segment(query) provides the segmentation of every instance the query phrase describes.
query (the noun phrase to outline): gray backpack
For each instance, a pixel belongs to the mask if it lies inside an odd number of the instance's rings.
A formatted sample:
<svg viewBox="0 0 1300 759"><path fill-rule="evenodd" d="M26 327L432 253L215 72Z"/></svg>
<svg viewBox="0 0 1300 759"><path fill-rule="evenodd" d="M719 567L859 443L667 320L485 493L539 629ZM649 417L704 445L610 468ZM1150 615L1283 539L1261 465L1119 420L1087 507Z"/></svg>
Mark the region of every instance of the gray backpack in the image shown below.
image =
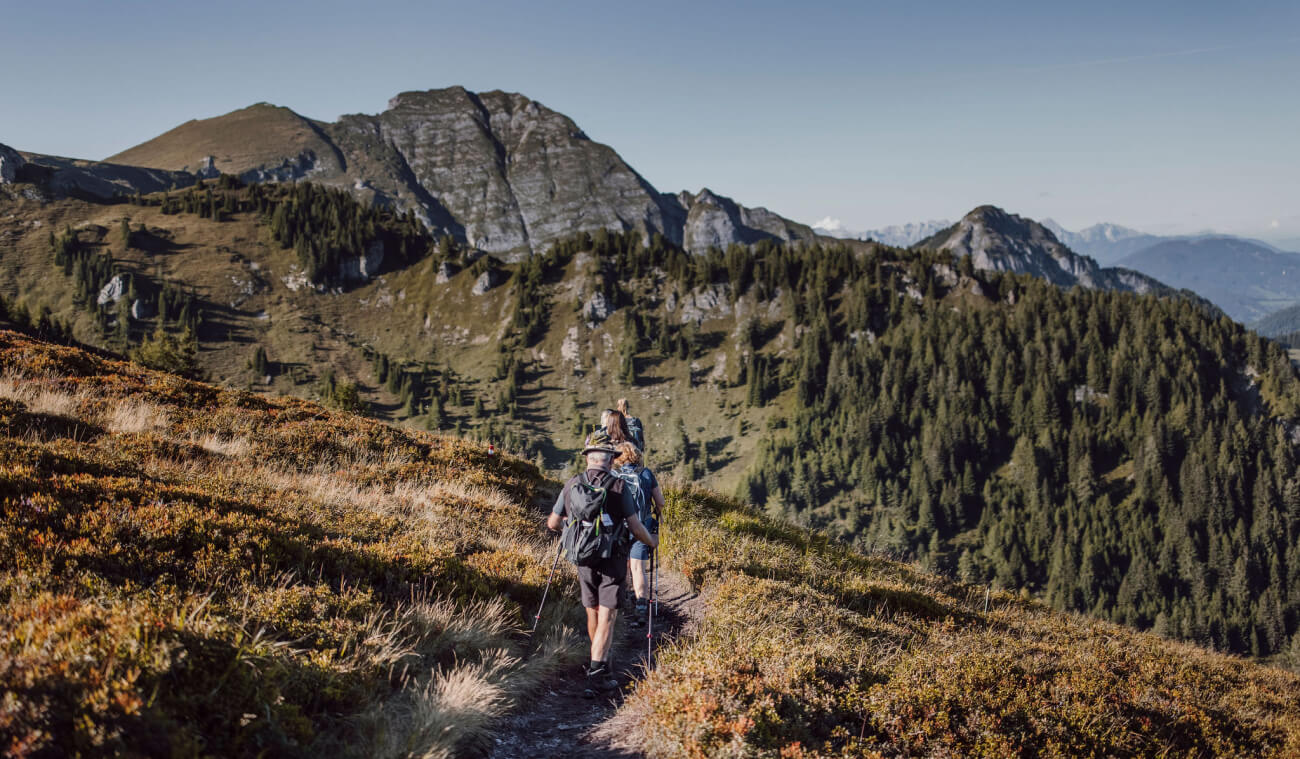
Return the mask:
<svg viewBox="0 0 1300 759"><path fill-rule="evenodd" d="M565 505L566 521L561 537L562 551L567 560L579 566L594 566L615 555L625 540L627 529L622 517L616 521L607 513L606 506L610 493L608 489L597 487L588 482L585 473L565 490Z"/></svg>

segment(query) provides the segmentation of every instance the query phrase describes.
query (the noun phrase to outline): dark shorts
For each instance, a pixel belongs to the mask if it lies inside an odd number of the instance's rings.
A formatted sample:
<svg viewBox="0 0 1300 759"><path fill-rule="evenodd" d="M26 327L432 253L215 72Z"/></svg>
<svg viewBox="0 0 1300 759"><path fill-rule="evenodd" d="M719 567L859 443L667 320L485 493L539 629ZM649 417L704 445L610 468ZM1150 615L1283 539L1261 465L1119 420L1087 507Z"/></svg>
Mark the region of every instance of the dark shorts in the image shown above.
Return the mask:
<svg viewBox="0 0 1300 759"><path fill-rule="evenodd" d="M607 561L596 567L576 567L581 594L582 605L586 608L595 608L599 606L614 609L619 609L621 592L626 582L627 574L626 557L620 557L616 560Z"/></svg>
<svg viewBox="0 0 1300 759"><path fill-rule="evenodd" d="M629 558L641 560L648 560L651 555L651 550L648 545L637 541L632 546Z"/></svg>

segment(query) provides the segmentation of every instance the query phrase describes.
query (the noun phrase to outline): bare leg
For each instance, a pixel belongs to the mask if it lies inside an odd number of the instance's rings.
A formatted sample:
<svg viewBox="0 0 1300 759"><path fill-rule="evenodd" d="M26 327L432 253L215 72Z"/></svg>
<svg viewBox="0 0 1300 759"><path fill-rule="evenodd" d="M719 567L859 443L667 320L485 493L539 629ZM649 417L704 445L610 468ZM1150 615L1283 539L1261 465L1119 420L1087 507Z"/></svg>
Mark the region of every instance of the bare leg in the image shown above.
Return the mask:
<svg viewBox="0 0 1300 759"><path fill-rule="evenodd" d="M602 606L595 610L588 609L588 616L589 622L594 611L597 616L597 624L591 640L591 659L597 661L607 661L611 641L618 610Z"/></svg>
<svg viewBox="0 0 1300 759"><path fill-rule="evenodd" d="M629 559L629 566L636 598L639 600L645 599L647 595L646 571L648 560Z"/></svg>
<svg viewBox="0 0 1300 759"><path fill-rule="evenodd" d="M589 638L592 642L594 652L594 644L596 639L598 627L598 612L597 608L586 608L587 624L587 629ZM597 658L593 655L593 659Z"/></svg>

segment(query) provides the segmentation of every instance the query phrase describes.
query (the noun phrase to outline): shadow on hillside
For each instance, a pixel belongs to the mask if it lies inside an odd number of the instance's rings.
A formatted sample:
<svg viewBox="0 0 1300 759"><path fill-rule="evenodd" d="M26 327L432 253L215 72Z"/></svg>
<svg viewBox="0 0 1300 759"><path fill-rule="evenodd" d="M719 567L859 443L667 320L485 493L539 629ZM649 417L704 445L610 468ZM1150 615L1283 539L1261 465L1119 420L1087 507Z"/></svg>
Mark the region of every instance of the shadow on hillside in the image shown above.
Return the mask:
<svg viewBox="0 0 1300 759"><path fill-rule="evenodd" d="M762 323L756 331L756 335L754 349L757 350L764 347L773 340L780 335L784 328L784 323L780 321L770 323Z"/></svg>
<svg viewBox="0 0 1300 759"><path fill-rule="evenodd" d="M246 311L226 305L215 303L209 299L200 298L203 320L198 331L199 341L225 342L243 344L249 344L257 342L250 329L242 325L240 320L251 320L256 318L257 312Z"/></svg>
<svg viewBox="0 0 1300 759"><path fill-rule="evenodd" d="M718 330L703 333L699 335L698 339L700 347L707 353L715 351L721 347L727 338L727 332Z"/></svg>
<svg viewBox="0 0 1300 759"><path fill-rule="evenodd" d="M734 438L729 435L702 443L708 454L710 472L724 468L737 460L738 456L734 454L724 455Z"/></svg>
<svg viewBox="0 0 1300 759"><path fill-rule="evenodd" d="M151 230L146 231L132 231L131 236L131 247L152 256L162 255L167 256L177 254L192 249L196 245L188 243L178 243L169 237L157 234Z"/></svg>
<svg viewBox="0 0 1300 759"><path fill-rule="evenodd" d="M640 374L636 377L635 387L652 387L670 382L672 378L663 376Z"/></svg>

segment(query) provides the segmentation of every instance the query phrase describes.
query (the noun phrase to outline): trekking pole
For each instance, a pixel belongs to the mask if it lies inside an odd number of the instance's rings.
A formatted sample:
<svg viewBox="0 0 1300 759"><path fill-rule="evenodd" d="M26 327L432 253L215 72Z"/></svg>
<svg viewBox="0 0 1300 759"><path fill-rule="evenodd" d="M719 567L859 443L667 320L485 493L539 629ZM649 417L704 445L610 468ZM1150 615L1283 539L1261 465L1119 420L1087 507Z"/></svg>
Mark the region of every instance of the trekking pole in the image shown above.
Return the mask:
<svg viewBox="0 0 1300 759"><path fill-rule="evenodd" d="M648 668L651 662L653 654L653 626L655 599L656 599L654 583L655 569L657 566L657 550L652 550L650 560L651 565L649 583L649 598L650 602L647 605L647 658L646 663Z"/></svg>
<svg viewBox="0 0 1300 759"><path fill-rule="evenodd" d="M546 584L539 608L535 616L534 624L530 633L530 639L534 634L540 622L540 619L546 600L562 551L562 540L557 545L556 555Z"/></svg>

